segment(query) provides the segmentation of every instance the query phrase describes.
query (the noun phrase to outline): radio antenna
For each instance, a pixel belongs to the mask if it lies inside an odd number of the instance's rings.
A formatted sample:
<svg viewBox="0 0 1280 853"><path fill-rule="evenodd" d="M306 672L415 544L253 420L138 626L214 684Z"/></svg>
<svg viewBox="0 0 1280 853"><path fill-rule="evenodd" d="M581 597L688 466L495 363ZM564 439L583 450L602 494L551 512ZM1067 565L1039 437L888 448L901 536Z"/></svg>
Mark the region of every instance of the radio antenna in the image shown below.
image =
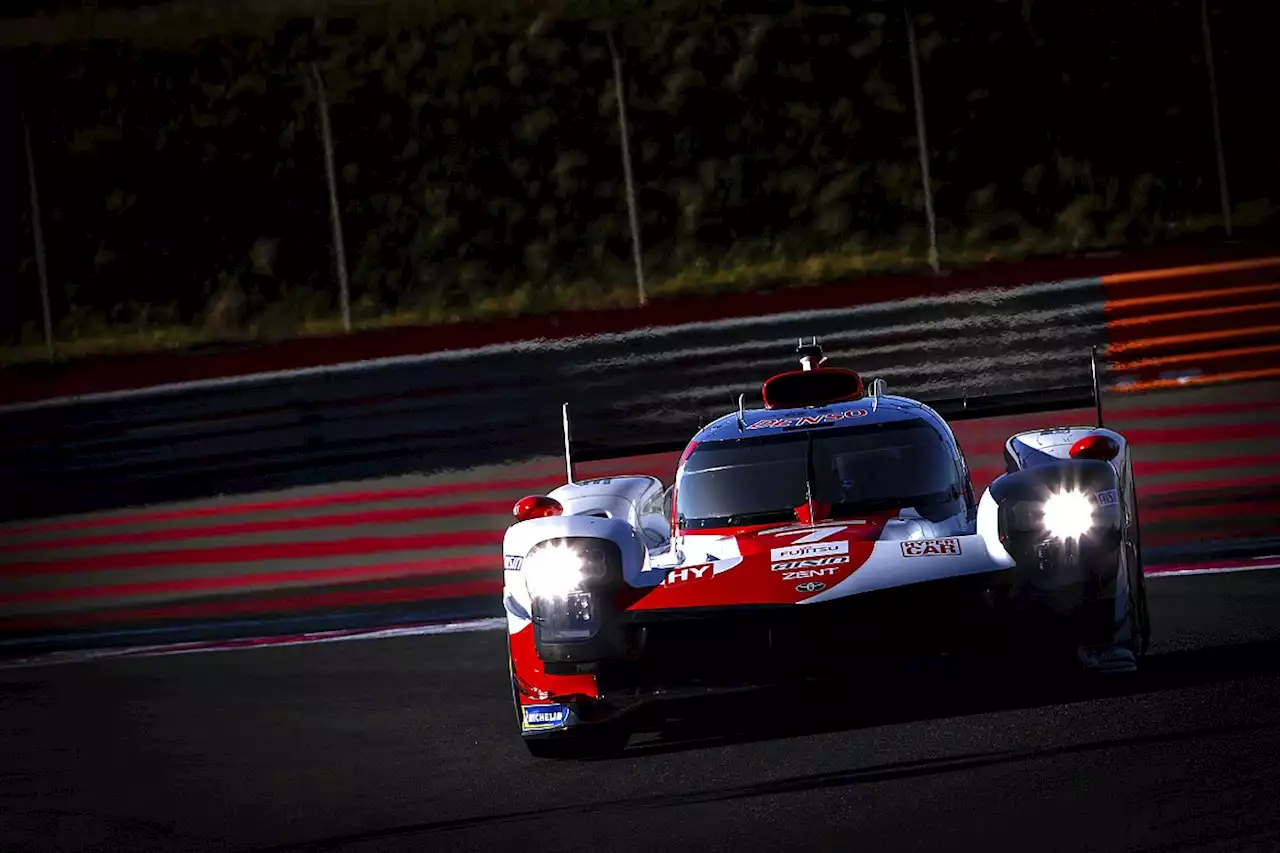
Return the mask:
<svg viewBox="0 0 1280 853"><path fill-rule="evenodd" d="M1104 427L1103 406L1098 373L1098 348L1095 344L1090 350L1091 358L1092 390L1095 402L1097 423L1097 427L1100 428Z"/></svg>
<svg viewBox="0 0 1280 853"><path fill-rule="evenodd" d="M562 420L567 479L567 485L576 485L574 475L574 468L571 451L571 439L569 409L569 405L566 401L562 407Z"/></svg>

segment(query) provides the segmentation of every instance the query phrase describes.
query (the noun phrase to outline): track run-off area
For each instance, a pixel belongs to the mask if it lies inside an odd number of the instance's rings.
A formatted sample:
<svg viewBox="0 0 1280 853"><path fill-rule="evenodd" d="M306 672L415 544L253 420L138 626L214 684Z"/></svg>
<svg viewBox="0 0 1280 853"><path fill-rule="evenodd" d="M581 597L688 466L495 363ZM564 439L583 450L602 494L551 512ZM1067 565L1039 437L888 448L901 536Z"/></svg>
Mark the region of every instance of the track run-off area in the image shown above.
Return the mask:
<svg viewBox="0 0 1280 853"><path fill-rule="evenodd" d="M638 736L618 758L547 763L526 755L512 713L502 631L488 630L260 647L242 651L101 659L0 670L0 850L764 850L797 849L962 850L1034 847L1038 850L1275 850L1280 843L1280 581L1277 560L1257 560L1257 571L1158 575L1148 584L1156 636L1141 673L1089 682L1041 678L1029 672L1000 672L986 680L886 683L855 681L813 694L759 695L693 709L661 735Z"/></svg>

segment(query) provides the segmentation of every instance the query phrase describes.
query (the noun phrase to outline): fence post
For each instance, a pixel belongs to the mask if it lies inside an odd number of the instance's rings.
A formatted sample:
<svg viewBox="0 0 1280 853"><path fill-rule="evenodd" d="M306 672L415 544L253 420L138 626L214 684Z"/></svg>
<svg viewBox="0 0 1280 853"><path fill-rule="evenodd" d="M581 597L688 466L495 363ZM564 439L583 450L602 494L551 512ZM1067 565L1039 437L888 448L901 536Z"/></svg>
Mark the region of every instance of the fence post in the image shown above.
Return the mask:
<svg viewBox="0 0 1280 853"><path fill-rule="evenodd" d="M629 134L626 113L624 88L621 59L613 35L611 27L605 29L613 67L615 91L617 101L621 139L621 148L626 197L628 208L639 305L644 305L647 301L642 260L642 251L637 208L629 148Z"/></svg>
<svg viewBox="0 0 1280 853"><path fill-rule="evenodd" d="M37 265L43 320L43 325L47 357L51 362L56 354L53 333L49 289L35 166L28 122L24 114L22 120L25 150L29 180L29 188L33 238Z"/></svg>
<svg viewBox="0 0 1280 853"><path fill-rule="evenodd" d="M314 60L311 65L317 91L328 189L334 258L339 285L342 317L344 331L351 332L350 302L343 233L340 208L338 203L331 134L326 91L318 64Z"/></svg>
<svg viewBox="0 0 1280 853"><path fill-rule="evenodd" d="M929 263L934 272L939 272L940 268L937 245L936 224L933 203L922 87L913 17L908 2L904 1L903 6L906 22L913 89L913 97L920 164L922 172L926 216L929 242L928 257Z"/></svg>
<svg viewBox="0 0 1280 853"><path fill-rule="evenodd" d="M1210 93L1211 109L1223 221L1227 236L1232 237L1233 226L1220 118L1213 49L1212 44L1207 0L1201 0L1201 19L1205 58Z"/></svg>

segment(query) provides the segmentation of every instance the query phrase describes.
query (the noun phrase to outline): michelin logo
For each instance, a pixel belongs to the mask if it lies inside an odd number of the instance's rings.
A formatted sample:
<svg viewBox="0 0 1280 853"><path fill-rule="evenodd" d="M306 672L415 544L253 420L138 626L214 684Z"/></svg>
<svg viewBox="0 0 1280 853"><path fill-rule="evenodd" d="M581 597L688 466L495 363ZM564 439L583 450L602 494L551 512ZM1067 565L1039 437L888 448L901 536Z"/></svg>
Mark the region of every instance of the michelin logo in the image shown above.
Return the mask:
<svg viewBox="0 0 1280 853"><path fill-rule="evenodd" d="M522 730L527 731L534 731L561 728L567 723L569 715L569 709L562 705L542 705L540 706L523 706L522 711Z"/></svg>
<svg viewBox="0 0 1280 853"><path fill-rule="evenodd" d="M824 557L832 555L849 554L849 543L845 541L837 542L821 542L771 549L771 562L795 560L810 558Z"/></svg>

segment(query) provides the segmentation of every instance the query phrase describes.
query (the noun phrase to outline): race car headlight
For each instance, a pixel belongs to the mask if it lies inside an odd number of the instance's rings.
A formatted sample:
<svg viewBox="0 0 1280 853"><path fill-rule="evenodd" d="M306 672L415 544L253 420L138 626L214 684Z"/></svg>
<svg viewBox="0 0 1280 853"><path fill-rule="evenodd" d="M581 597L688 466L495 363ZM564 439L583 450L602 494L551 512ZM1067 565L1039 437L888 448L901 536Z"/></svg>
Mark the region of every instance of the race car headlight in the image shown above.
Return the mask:
<svg viewBox="0 0 1280 853"><path fill-rule="evenodd" d="M530 595L537 598L562 599L584 586L584 582L588 579L587 563L581 550L562 544L549 544L535 550L524 560L523 569Z"/></svg>
<svg viewBox="0 0 1280 853"><path fill-rule="evenodd" d="M535 547L523 561L522 567L533 608L532 613L539 643L558 643L584 641L596 636L601 629L601 620L607 616L617 584L621 583L621 564L616 545L607 541L578 538L565 541L551 541Z"/></svg>
<svg viewBox="0 0 1280 853"><path fill-rule="evenodd" d="M533 598L562 599L571 593L598 585L608 577L608 561L604 548L587 544L567 544L563 542L550 542L537 547L531 551L523 562L523 569L530 594Z"/></svg>
<svg viewBox="0 0 1280 853"><path fill-rule="evenodd" d="M1076 491L1061 491L1050 496L1043 505L1043 524L1045 529L1051 536L1061 540L1077 540L1090 530L1094 523L1093 513L1094 507L1083 493Z"/></svg>

